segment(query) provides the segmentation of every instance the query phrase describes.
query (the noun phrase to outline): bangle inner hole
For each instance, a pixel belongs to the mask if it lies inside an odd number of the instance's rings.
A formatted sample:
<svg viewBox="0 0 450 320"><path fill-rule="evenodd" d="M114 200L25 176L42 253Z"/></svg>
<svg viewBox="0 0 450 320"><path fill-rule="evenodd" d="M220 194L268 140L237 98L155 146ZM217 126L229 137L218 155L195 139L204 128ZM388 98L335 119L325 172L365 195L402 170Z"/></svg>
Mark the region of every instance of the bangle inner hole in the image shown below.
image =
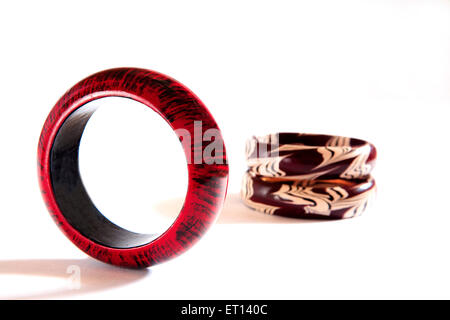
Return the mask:
<svg viewBox="0 0 450 320"><path fill-rule="evenodd" d="M170 226L174 222L166 216L157 214L153 209L159 201L186 195L188 177L183 149L176 135L167 123L147 106L134 100L120 97L108 97L92 101L75 110L65 121L57 133L51 152L51 177L55 198L63 214L70 224L86 237L101 245L117 248L130 248L144 245L152 241ZM174 204L179 207L178 213L181 209L181 204Z"/></svg>

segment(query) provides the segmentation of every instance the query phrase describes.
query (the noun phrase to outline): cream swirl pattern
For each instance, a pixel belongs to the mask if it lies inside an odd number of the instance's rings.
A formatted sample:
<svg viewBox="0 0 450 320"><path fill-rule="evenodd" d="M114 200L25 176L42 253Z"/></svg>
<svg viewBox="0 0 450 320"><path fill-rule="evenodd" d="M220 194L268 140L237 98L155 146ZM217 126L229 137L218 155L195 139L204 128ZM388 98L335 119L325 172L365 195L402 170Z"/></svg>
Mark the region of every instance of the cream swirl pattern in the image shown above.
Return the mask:
<svg viewBox="0 0 450 320"><path fill-rule="evenodd" d="M376 148L371 144L365 141L348 137L295 133L281 133L258 137L254 137L247 141L246 152L246 157L249 168L245 174L242 182L241 197L246 205L260 212L298 218L317 218L340 219L358 216L362 213L373 198L376 188L375 180L370 176L376 160Z"/></svg>

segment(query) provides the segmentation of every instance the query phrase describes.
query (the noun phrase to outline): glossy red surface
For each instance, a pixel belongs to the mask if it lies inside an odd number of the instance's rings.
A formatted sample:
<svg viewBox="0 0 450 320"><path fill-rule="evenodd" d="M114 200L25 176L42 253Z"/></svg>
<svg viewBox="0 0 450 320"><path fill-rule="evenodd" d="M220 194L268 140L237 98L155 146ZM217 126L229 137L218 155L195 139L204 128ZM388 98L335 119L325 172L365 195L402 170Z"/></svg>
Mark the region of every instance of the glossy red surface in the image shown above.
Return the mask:
<svg viewBox="0 0 450 320"><path fill-rule="evenodd" d="M110 241L98 241L90 234L97 231L84 232L74 226L73 218L83 221L83 210L72 210L71 216L61 210L61 196L56 197L54 183L57 175L54 157L52 166L52 149L55 144L55 138L64 139L63 134L59 134L60 130L69 118L73 121L81 121L74 112L82 109L85 104L96 99L112 96L130 98L145 104L163 117L173 129L186 129L196 141L190 145L183 144L187 160L196 152L203 152L209 143L194 137L194 121L202 121L202 130L218 129L216 122L201 101L187 88L175 80L154 71L130 68L117 68L96 73L79 82L62 96L51 111L42 129L38 149L38 172L41 191L46 205L53 219L66 236L78 247L90 256L110 264L129 267L146 267L163 262L182 253L192 246L206 231L215 220L222 207L226 193L228 178L228 168L226 154L221 134L214 141L223 145L223 151L215 153L207 163L192 163L188 160L189 181L184 205L176 220L168 230L147 243L137 245L122 239L112 239L111 243L120 243L119 246L104 244ZM79 196L66 193L62 196L69 198ZM103 218L106 224L119 228ZM89 228L81 223L82 228ZM62 177L62 183L66 183Z"/></svg>

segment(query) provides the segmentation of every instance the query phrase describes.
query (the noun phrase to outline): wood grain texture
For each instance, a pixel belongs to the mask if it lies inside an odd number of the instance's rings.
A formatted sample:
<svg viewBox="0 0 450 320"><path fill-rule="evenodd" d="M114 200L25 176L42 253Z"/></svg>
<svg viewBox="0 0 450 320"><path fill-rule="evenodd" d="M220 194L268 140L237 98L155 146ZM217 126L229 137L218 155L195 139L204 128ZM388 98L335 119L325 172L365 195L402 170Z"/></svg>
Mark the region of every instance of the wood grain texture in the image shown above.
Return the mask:
<svg viewBox="0 0 450 320"><path fill-rule="evenodd" d="M91 101L100 98L114 96L130 98L143 103L163 117L173 129L186 129L194 137L194 121L202 121L203 130L218 129L216 122L201 101L187 88L175 80L162 74L149 70L130 68L117 68L96 73L79 82L63 95L48 115L42 130L38 146L38 173L42 195L51 216L67 237L78 247L89 255L104 262L119 266L134 267L146 267L163 262L180 254L192 246L206 231L215 220L222 207L226 192L228 180L228 168L225 148L214 155L216 161L212 164L203 163L198 164L188 163L189 176L188 189L184 205L177 219L169 229L151 242L138 247L124 248L113 248L98 244L85 236L72 226L61 211L55 198L51 177L50 155L55 138L64 121L75 111ZM182 144L187 158L196 152L202 152L207 145L205 141L196 141L189 145ZM223 144L222 135L215 140Z"/></svg>

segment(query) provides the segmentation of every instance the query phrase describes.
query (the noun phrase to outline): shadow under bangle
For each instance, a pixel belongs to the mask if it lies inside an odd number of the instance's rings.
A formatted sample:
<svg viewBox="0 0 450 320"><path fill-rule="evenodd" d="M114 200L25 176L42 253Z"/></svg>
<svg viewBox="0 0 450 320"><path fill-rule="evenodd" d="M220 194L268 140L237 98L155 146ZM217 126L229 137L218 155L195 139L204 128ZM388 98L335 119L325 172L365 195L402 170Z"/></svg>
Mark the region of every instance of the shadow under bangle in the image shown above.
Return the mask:
<svg viewBox="0 0 450 320"><path fill-rule="evenodd" d="M179 255L193 245L206 231L215 220L222 207L226 192L228 177L227 159L222 137L215 121L204 105L191 91L175 80L156 72L142 69L126 68L119 68L96 73L81 81L64 94L51 111L42 129L38 150L38 166L40 187L48 210L56 223L73 243L92 257L114 265L132 267L147 267ZM194 141L188 144L182 143L188 163L188 188L186 198L182 209L174 223L162 234L142 234L131 232L116 225L104 217L97 209L89 197L82 183L78 166L78 151L81 137L84 129L95 108L86 104L91 101L110 96L129 98L145 104L163 117L182 140L180 132L190 134ZM221 145L221 151L216 153L209 158L193 162L191 155L203 154L208 145L195 134L195 123L201 122L202 131L215 130L215 145Z"/></svg>

